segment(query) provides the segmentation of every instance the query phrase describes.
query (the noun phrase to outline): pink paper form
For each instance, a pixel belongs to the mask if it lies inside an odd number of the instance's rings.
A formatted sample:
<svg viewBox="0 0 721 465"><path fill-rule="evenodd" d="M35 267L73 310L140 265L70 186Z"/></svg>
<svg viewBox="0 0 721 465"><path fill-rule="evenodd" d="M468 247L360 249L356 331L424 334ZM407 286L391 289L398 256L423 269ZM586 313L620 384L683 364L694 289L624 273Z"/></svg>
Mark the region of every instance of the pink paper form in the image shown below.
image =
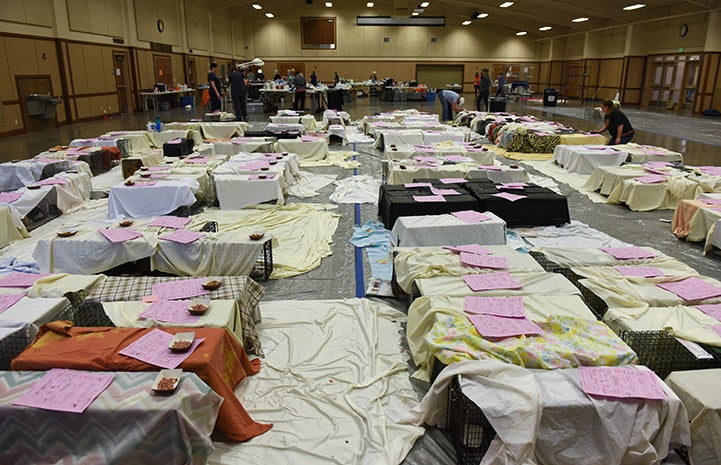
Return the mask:
<svg viewBox="0 0 721 465"><path fill-rule="evenodd" d="M636 398L665 400L667 397L656 375L651 371L620 367L595 367L579 366L578 372L583 390L588 394L597 396L619 398Z"/></svg>
<svg viewBox="0 0 721 465"><path fill-rule="evenodd" d="M32 286L37 280L51 275L49 274L40 274L16 272L12 272L0 279L0 287L20 287L24 288Z"/></svg>
<svg viewBox="0 0 721 465"><path fill-rule="evenodd" d="M693 277L674 282L658 283L656 285L661 288L673 293L686 301L704 300L709 298L721 296L721 287L717 287L706 282L698 278Z"/></svg>
<svg viewBox="0 0 721 465"><path fill-rule="evenodd" d="M469 315L469 319L476 328L481 336L489 338L504 338L513 336L528 335L537 335L542 333L541 328L527 318L508 318L486 314Z"/></svg>
<svg viewBox="0 0 721 465"><path fill-rule="evenodd" d="M721 322L721 304L705 304L703 305L696 305L695 307L704 313Z"/></svg>
<svg viewBox="0 0 721 465"><path fill-rule="evenodd" d="M22 299L26 295L19 293L21 294L4 294L0 295L0 314L9 308Z"/></svg>
<svg viewBox="0 0 721 465"><path fill-rule="evenodd" d="M620 247L616 248L604 247L599 249L611 255L615 258L619 260L637 259L650 258L655 258L656 255L641 248L636 246L632 246L628 247Z"/></svg>
<svg viewBox="0 0 721 465"><path fill-rule="evenodd" d="M504 192L502 193L490 194L493 196L501 198L508 200L512 202L522 199L527 198L527 196L514 194Z"/></svg>
<svg viewBox="0 0 721 465"><path fill-rule="evenodd" d="M460 252L460 261L461 265L473 267L497 269L508 269L508 261L506 257L493 256L489 255L481 255L464 252Z"/></svg>
<svg viewBox="0 0 721 465"><path fill-rule="evenodd" d="M79 413L83 412L110 384L114 378L114 373L95 373L66 369L53 368L39 380L19 399L12 404L17 405L56 411Z"/></svg>
<svg viewBox="0 0 721 465"><path fill-rule="evenodd" d="M525 318L526 314L523 302L523 297L519 296L513 297L489 297L467 296L464 299L464 312L472 314L485 314L505 317L508 318Z"/></svg>
<svg viewBox="0 0 721 465"><path fill-rule="evenodd" d="M139 314L138 319L151 319L164 322L186 324L197 324L201 316L192 314L188 311L188 307L191 301L183 300L159 300L149 305Z"/></svg>
<svg viewBox="0 0 721 465"><path fill-rule="evenodd" d="M524 286L514 278L507 272L493 272L491 273L468 275L463 276L464 281L472 291L476 292L488 290L503 289L519 289Z"/></svg>
<svg viewBox="0 0 721 465"><path fill-rule="evenodd" d="M117 228L115 229L98 229L98 233L99 232L110 241L114 243L118 243L127 241L135 239L142 236L142 234L130 228Z"/></svg>
<svg viewBox="0 0 721 465"><path fill-rule="evenodd" d="M159 239L168 240L182 244L186 244L194 242L203 237L205 234L187 230L183 229L178 229L170 233L159 236Z"/></svg>
<svg viewBox="0 0 721 465"><path fill-rule="evenodd" d="M183 361L189 357L192 353L205 338L195 339L187 352L177 353L170 351L169 346L175 336L159 329L154 329L121 350L117 353L163 368L172 369L177 368Z"/></svg>
<svg viewBox="0 0 721 465"><path fill-rule="evenodd" d="M12 203L18 200L22 195L20 192L15 191L13 192L4 192L0 193L0 203Z"/></svg>
<svg viewBox="0 0 721 465"><path fill-rule="evenodd" d="M443 196L439 195L427 195L423 196L419 195L414 195L413 198L415 202L445 202L446 200Z"/></svg>
<svg viewBox="0 0 721 465"><path fill-rule="evenodd" d="M483 222L488 221L493 219L489 216L476 211L470 210L460 211L450 213L460 220L470 224Z"/></svg>
<svg viewBox="0 0 721 465"><path fill-rule="evenodd" d="M649 176L645 176L634 178L632 179L643 184L652 184L661 183L667 181L667 177L660 175L647 175Z"/></svg>
<svg viewBox="0 0 721 465"><path fill-rule="evenodd" d="M155 226L172 228L177 229L181 228L191 221L190 218L186 218L173 216L159 216L147 226Z"/></svg>
<svg viewBox="0 0 721 465"><path fill-rule="evenodd" d="M205 279L199 278L198 279L182 280L176 280L152 285L152 293L160 299L174 300L181 299L185 299L208 294L211 293L201 286Z"/></svg>
<svg viewBox="0 0 721 465"><path fill-rule="evenodd" d="M660 269L653 267L648 267L622 266L615 266L614 269L620 274L624 276L631 276L648 278L652 277L665 276L665 275Z"/></svg>
<svg viewBox="0 0 721 465"><path fill-rule="evenodd" d="M444 184L464 183L468 182L466 179L462 178L440 178L439 181Z"/></svg>
<svg viewBox="0 0 721 465"><path fill-rule="evenodd" d="M461 195L461 193L453 189L440 189L432 186L430 189L432 194L437 195Z"/></svg>

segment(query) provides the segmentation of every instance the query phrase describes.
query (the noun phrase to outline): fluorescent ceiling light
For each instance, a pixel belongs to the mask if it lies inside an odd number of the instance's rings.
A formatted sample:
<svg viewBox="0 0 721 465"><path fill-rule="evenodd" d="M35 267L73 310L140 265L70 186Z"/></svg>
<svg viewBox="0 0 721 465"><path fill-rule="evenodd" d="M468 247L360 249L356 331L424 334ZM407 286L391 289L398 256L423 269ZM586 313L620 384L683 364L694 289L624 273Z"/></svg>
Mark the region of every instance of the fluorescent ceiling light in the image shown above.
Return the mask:
<svg viewBox="0 0 721 465"><path fill-rule="evenodd" d="M523 36L527 34L527 32L525 31L520 31L515 34L518 36Z"/></svg>
<svg viewBox="0 0 721 465"><path fill-rule="evenodd" d="M539 31L547 31L552 29L552 27L550 26L544 26L539 28Z"/></svg>
<svg viewBox="0 0 721 465"><path fill-rule="evenodd" d="M640 3L635 4L629 5L623 8L623 10L628 11L636 10L637 9L643 8L647 5Z"/></svg>
<svg viewBox="0 0 721 465"><path fill-rule="evenodd" d="M507 8L513 5L515 3L511 1L507 1L499 5L500 8Z"/></svg>
<svg viewBox="0 0 721 465"><path fill-rule="evenodd" d="M329 8L332 8L333 6L332 2L325 2L325 6Z"/></svg>
<svg viewBox="0 0 721 465"><path fill-rule="evenodd" d="M466 20L461 23L464 26L470 25L473 22L470 20Z"/></svg>
<svg viewBox="0 0 721 465"><path fill-rule="evenodd" d="M273 18L275 16L272 13L268 12L269 13L265 13L265 16L269 18Z"/></svg>
<svg viewBox="0 0 721 465"><path fill-rule="evenodd" d="M577 23L588 21L590 19L586 17L579 17L574 19L571 21Z"/></svg>
<svg viewBox="0 0 721 465"><path fill-rule="evenodd" d="M488 13L480 13L476 15L477 20L478 19L482 19L488 17Z"/></svg>
<svg viewBox="0 0 721 465"><path fill-rule="evenodd" d="M420 3L420 7L423 8L427 8L430 4L431 3L427 1L423 1L425 2Z"/></svg>
<svg viewBox="0 0 721 465"><path fill-rule="evenodd" d="M252 4L252 8L256 9L257 10L261 10L262 8L262 6L258 4Z"/></svg>
<svg viewBox="0 0 721 465"><path fill-rule="evenodd" d="M370 8L374 7L374 2L368 2L367 5L368 8Z"/></svg>

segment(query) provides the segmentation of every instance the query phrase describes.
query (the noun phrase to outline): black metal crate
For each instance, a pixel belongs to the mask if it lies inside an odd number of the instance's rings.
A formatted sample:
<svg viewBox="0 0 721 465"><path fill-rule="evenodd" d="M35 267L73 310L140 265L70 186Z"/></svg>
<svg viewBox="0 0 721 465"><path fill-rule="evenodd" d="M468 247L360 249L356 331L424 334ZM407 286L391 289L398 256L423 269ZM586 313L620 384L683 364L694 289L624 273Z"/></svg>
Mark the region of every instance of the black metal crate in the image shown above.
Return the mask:
<svg viewBox="0 0 721 465"><path fill-rule="evenodd" d="M257 280L268 281L273 270L272 240L270 238L263 243L261 251L256 259L256 262L253 269L251 270L250 277Z"/></svg>
<svg viewBox="0 0 721 465"><path fill-rule="evenodd" d="M458 465L478 465L488 449L492 440L497 434L479 407L464 395L460 387L458 376L454 376L449 390L448 401L448 431L456 451Z"/></svg>
<svg viewBox="0 0 721 465"><path fill-rule="evenodd" d="M11 361L16 357L32 343L36 332L31 325L27 325L10 334L6 337L0 339L0 371L10 370Z"/></svg>
<svg viewBox="0 0 721 465"><path fill-rule="evenodd" d="M578 288L581 292L582 297L584 301L589 307L599 320L602 320L605 314L608 309L608 304L602 299L592 291L583 285L581 282L576 283Z"/></svg>
<svg viewBox="0 0 721 465"><path fill-rule="evenodd" d="M72 322L74 326L85 327L114 327L115 325L106 314L101 303L92 301L84 301L80 303L76 302L69 305L56 316L56 320L64 320Z"/></svg>

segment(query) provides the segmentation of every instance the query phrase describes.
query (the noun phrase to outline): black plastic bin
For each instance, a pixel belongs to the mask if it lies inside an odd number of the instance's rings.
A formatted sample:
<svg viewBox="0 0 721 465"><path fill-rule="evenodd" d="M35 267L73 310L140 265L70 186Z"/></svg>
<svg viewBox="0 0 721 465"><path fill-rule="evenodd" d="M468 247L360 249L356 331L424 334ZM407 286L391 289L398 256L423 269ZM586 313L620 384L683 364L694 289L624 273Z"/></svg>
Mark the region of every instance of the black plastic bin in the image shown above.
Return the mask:
<svg viewBox="0 0 721 465"><path fill-rule="evenodd" d="M338 111L342 111L343 101L343 91L339 89L333 90L329 89L327 92L327 99L328 109L333 109Z"/></svg>
<svg viewBox="0 0 721 465"><path fill-rule="evenodd" d="M506 102L505 98L498 98L492 97L491 99L490 97L489 107L489 111L492 112L505 112L506 110Z"/></svg>
<svg viewBox="0 0 721 465"><path fill-rule="evenodd" d="M543 106L556 107L558 98L559 94L559 91L553 88L545 88L544 91L543 102Z"/></svg>

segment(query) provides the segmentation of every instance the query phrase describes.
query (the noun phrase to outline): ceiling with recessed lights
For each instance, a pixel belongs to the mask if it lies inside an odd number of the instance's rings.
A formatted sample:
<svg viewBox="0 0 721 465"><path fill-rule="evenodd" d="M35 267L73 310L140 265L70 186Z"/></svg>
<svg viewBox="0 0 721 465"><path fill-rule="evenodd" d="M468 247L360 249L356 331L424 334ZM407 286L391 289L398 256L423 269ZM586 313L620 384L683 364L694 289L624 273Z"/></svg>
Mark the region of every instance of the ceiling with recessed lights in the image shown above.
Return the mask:
<svg viewBox="0 0 721 465"><path fill-rule="evenodd" d="M335 10L358 16L390 16L397 17L424 16L445 16L446 27L468 27L485 22L504 25L516 31L526 31L535 38L556 36L604 29L633 24L644 24L659 20L670 20L696 13L701 13L721 8L721 0L576 0L572 1L552 0L518 0L514 1L494 0L469 1L465 0L431 0L426 7L422 1L398 0L387 1L383 0L333 0L331 7L325 0L205 0L209 10L224 10L234 19L263 19L267 13L272 13L279 19L290 16L327 15L329 11ZM636 9L625 9L632 6Z"/></svg>

